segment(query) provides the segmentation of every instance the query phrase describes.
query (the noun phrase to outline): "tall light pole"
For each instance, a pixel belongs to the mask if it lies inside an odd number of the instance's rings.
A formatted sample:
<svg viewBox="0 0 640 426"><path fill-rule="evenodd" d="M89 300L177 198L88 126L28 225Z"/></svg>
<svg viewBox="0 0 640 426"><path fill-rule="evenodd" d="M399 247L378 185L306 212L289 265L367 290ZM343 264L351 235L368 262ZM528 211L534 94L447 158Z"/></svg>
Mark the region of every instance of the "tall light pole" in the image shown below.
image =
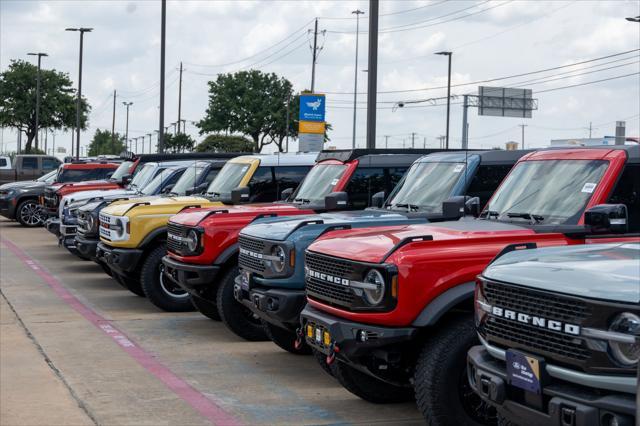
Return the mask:
<svg viewBox="0 0 640 426"><path fill-rule="evenodd" d="M66 28L66 31L76 31L80 33L79 56L78 92L77 94L76 115L76 159L78 159L80 155L80 150L81 112L82 81L83 38L85 32L91 32L94 28L85 28L82 27L78 28Z"/></svg>
<svg viewBox="0 0 640 426"><path fill-rule="evenodd" d="M126 109L126 119L125 138L125 144L129 141L128 134L129 113L129 107L134 103L132 102L121 102L125 105ZM126 150L126 145L125 148Z"/></svg>
<svg viewBox="0 0 640 426"><path fill-rule="evenodd" d="M379 0L369 0L369 4L368 61L368 75L367 98L367 123L366 148L371 149L375 149L376 141L377 85L378 51L378 36Z"/></svg>
<svg viewBox="0 0 640 426"><path fill-rule="evenodd" d="M364 14L364 12L360 10L356 10L351 12L351 13L356 15L356 42L355 57L354 80L354 94L353 117L353 127L352 148L355 149L356 147L356 127L357 105L357 93L358 71L358 61L359 39L359 15Z"/></svg>
<svg viewBox="0 0 640 426"><path fill-rule="evenodd" d="M160 106L159 117L158 140L158 145L157 149L159 153L164 153L164 112L165 90L165 57L166 35L166 0L161 0L161 44L160 67Z"/></svg>
<svg viewBox="0 0 640 426"><path fill-rule="evenodd" d="M38 136L39 124L40 97L41 85L41 57L49 55L41 52L37 53L27 53L31 56L38 56L37 69L37 77L36 100L35 123L35 143L37 149L39 146L39 140Z"/></svg>
<svg viewBox="0 0 640 426"><path fill-rule="evenodd" d="M448 73L447 96L447 104L446 127L446 136L445 149L449 149L449 133L450 111L450 105L451 97L450 93L451 85L451 74L452 56L452 52L448 51L442 51L434 54L438 55L443 55L448 56Z"/></svg>

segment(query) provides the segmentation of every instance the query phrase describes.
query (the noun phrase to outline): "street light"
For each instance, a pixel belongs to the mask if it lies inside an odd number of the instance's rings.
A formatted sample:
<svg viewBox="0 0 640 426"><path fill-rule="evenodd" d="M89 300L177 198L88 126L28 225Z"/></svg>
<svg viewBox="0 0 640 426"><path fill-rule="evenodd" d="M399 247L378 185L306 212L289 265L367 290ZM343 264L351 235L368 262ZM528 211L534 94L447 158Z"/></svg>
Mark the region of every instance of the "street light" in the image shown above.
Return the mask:
<svg viewBox="0 0 640 426"><path fill-rule="evenodd" d="M134 103L132 102L121 102L124 104L126 108L126 124L125 137L125 141L128 142L129 140L128 135L128 131L129 111L129 107Z"/></svg>
<svg viewBox="0 0 640 426"><path fill-rule="evenodd" d="M38 56L37 75L37 89L36 100L35 123L35 143L37 149L39 146L39 140L38 136L39 124L40 97L41 85L41 57L49 55L41 52L37 53L27 53L31 56Z"/></svg>
<svg viewBox="0 0 640 426"><path fill-rule="evenodd" d="M354 80L354 94L353 117L353 125L352 148L355 149L356 147L356 126L357 104L357 92L358 70L358 58L359 36L359 15L364 14L364 12L360 10L356 10L351 12L351 13L356 15L356 42L355 57Z"/></svg>
<svg viewBox="0 0 640 426"><path fill-rule="evenodd" d="M635 16L637 17L630 17L624 18L628 21L631 22L640 23L640 16Z"/></svg>
<svg viewBox="0 0 640 426"><path fill-rule="evenodd" d="M445 149L449 149L449 132L450 110L450 103L451 97L450 99L451 79L451 70L452 52L448 51L435 52L436 55L441 55L448 56L448 73L447 96L447 105L446 128L446 142Z"/></svg>
<svg viewBox="0 0 640 426"><path fill-rule="evenodd" d="M66 28L65 31L76 31L80 33L79 56L78 92L77 96L76 113L76 159L79 159L80 153L80 133L81 125L80 121L81 113L81 106L82 84L82 70L83 48L83 37L85 32L90 32L94 29L81 27L79 28ZM73 145L72 150L73 152Z"/></svg>

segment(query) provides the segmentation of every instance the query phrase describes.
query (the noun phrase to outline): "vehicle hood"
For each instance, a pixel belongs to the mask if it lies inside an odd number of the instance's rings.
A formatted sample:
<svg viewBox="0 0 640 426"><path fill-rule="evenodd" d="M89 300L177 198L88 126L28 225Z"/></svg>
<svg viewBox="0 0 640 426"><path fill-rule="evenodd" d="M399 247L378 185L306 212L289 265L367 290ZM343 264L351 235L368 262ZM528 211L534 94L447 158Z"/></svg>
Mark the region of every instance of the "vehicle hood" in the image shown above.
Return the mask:
<svg viewBox="0 0 640 426"><path fill-rule="evenodd" d="M400 212L393 212L382 210L364 210L360 211L333 212L318 214L306 215L291 217L283 217L263 219L244 228L240 233L244 235L272 240L281 241L285 240L298 228L305 222L316 221L319 223L314 226L321 226L324 228L331 226L355 224L365 222L379 222L392 221L394 222L408 218Z"/></svg>
<svg viewBox="0 0 640 426"><path fill-rule="evenodd" d="M635 304L640 303L640 243L617 243L615 244L596 244L562 247L554 247L532 250L520 250L506 254L487 267L483 274L487 278L498 281L506 282L547 291L563 293L574 296Z"/></svg>
<svg viewBox="0 0 640 426"><path fill-rule="evenodd" d="M185 196L167 197L153 196L155 197L144 197L129 201L129 200L116 201L101 211L106 214L120 216L127 214L130 216L141 214L174 214L188 206L211 205L216 205L205 198L199 197L189 197Z"/></svg>
<svg viewBox="0 0 640 426"><path fill-rule="evenodd" d="M133 196L137 194L137 192L133 190L123 189L111 189L109 190L91 190L78 192L68 195L63 198L63 202L70 203L86 200L93 198L111 199L120 197L125 196Z"/></svg>
<svg viewBox="0 0 640 426"><path fill-rule="evenodd" d="M117 183L110 181L86 181L88 182L71 183L67 184L63 184L56 192L61 196L76 192L83 191L101 189L113 189L121 187Z"/></svg>
<svg viewBox="0 0 640 426"><path fill-rule="evenodd" d="M436 223L432 224L396 225L381 227L356 229L330 232L321 237L308 247L310 251L318 252L332 256L358 261L374 263L380 263L393 251L397 244L406 239L427 236L431 237L433 242L458 240L462 243L475 239L519 235L534 235L534 230L512 224L489 220L467 219L463 218L458 221Z"/></svg>
<svg viewBox="0 0 640 426"><path fill-rule="evenodd" d="M303 210L289 203L261 203L259 204L221 205L208 208L192 208L178 214L171 218L172 223L180 224L186 226L196 226L204 219L210 215L214 211L225 211L225 220L235 215L240 216L251 216L252 218L256 216L270 214L284 215L289 214L300 214L300 212L308 212L307 210Z"/></svg>
<svg viewBox="0 0 640 426"><path fill-rule="evenodd" d="M38 189L46 187L46 182L32 181L20 181L18 182L12 182L0 185L0 190L4 190L15 189L23 190Z"/></svg>

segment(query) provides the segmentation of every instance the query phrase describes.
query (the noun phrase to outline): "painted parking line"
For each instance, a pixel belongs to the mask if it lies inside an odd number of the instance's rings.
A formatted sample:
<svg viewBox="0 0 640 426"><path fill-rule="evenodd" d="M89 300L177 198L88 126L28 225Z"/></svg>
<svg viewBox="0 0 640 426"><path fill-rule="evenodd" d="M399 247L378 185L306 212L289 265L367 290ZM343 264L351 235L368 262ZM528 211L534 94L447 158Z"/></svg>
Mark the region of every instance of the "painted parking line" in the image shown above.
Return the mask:
<svg viewBox="0 0 640 426"><path fill-rule="evenodd" d="M241 422L211 399L190 385L155 358L132 340L121 330L109 320L106 319L78 299L56 278L52 275L34 259L12 242L2 237L0 241L24 264L42 278L45 283L51 288L58 297L101 331L108 336L147 371L164 383L166 387L215 425L240 426Z"/></svg>

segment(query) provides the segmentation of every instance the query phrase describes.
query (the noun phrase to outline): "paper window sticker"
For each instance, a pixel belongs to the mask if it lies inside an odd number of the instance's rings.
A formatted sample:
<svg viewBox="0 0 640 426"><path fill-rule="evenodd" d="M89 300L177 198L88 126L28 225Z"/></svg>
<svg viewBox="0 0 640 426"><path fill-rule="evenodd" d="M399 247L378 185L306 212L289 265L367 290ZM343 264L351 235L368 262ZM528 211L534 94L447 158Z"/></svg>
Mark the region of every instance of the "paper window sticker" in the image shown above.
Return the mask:
<svg viewBox="0 0 640 426"><path fill-rule="evenodd" d="M462 171L464 169L464 165L460 164L459 164L455 166L453 170L454 173L458 173Z"/></svg>
<svg viewBox="0 0 640 426"><path fill-rule="evenodd" d="M586 193L593 193L597 185L596 183L592 183L588 182L583 185L581 192Z"/></svg>
<svg viewBox="0 0 640 426"><path fill-rule="evenodd" d="M337 184L339 180L340 179L335 178L337 179L333 179L331 182L331 186L333 186L337 185Z"/></svg>

